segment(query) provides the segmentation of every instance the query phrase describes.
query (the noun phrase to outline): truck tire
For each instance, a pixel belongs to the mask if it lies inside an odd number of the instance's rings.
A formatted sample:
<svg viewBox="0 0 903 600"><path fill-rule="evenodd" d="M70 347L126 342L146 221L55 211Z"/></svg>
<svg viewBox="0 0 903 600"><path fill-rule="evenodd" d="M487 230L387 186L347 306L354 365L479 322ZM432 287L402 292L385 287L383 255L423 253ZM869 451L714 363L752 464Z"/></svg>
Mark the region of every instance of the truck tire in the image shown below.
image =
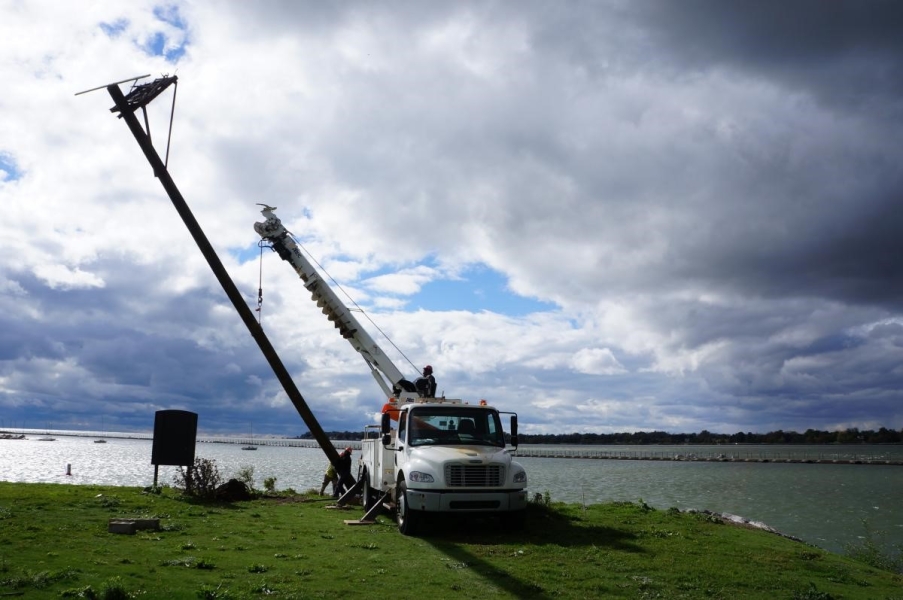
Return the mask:
<svg viewBox="0 0 903 600"><path fill-rule="evenodd" d="M369 474L365 468L360 475L360 479L362 482L362 501L365 512L368 512L373 506L375 502L375 499L372 487L370 481Z"/></svg>
<svg viewBox="0 0 903 600"><path fill-rule="evenodd" d="M419 511L413 510L409 507L406 496L406 484L403 478L398 483L396 489L396 506L397 504L396 517L399 532L405 535L411 536L416 534L419 528L422 515Z"/></svg>

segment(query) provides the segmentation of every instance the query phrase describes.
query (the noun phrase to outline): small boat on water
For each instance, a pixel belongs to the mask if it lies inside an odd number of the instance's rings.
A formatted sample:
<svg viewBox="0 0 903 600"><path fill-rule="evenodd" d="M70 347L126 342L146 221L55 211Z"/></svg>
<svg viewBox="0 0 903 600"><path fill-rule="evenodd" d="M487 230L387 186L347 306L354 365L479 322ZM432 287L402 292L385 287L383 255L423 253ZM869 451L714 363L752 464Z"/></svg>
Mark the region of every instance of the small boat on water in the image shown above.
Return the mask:
<svg viewBox="0 0 903 600"><path fill-rule="evenodd" d="M104 444L108 442L102 437L94 440L94 443L99 444L97 443L102 443ZM102 436L105 432L105 426L104 421L102 416Z"/></svg>
<svg viewBox="0 0 903 600"><path fill-rule="evenodd" d="M48 430L47 434L43 437L37 438L37 441L56 441L56 439L50 435L50 431L52 431L53 427L53 423L49 423Z"/></svg>
<svg viewBox="0 0 903 600"><path fill-rule="evenodd" d="M257 446L253 445L253 443L250 444L242 447L241 449L244 450L249 451L253 451L257 450ZM253 439L253 428L254 427L250 426L250 438Z"/></svg>

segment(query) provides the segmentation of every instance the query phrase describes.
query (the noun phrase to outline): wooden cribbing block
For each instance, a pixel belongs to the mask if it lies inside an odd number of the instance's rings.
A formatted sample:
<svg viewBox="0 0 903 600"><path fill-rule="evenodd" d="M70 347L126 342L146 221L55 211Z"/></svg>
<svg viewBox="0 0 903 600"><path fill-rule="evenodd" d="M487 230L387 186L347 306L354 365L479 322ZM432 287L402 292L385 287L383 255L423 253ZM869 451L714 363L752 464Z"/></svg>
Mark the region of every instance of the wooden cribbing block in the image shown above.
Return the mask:
<svg viewBox="0 0 903 600"><path fill-rule="evenodd" d="M145 530L149 529L156 530L160 530L159 519L110 519L108 526L108 533L128 534L131 535L140 530Z"/></svg>

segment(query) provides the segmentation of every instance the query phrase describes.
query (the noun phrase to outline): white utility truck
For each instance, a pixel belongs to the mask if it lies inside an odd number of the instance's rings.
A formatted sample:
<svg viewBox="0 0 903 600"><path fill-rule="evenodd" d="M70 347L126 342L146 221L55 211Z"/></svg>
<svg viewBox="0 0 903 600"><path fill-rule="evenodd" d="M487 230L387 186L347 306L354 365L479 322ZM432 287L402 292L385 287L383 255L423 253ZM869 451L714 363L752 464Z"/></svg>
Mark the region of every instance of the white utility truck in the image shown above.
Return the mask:
<svg viewBox="0 0 903 600"><path fill-rule="evenodd" d="M298 274L321 310L363 358L386 397L380 424L366 426L359 464L359 485L367 518L371 518L384 508L394 509L399 530L406 535L412 535L423 529L427 513L450 513L497 514L508 528L523 527L527 502L527 477L524 468L513 460L506 445L500 414L510 414L510 442L517 449L517 414L502 413L482 400L472 403L456 399L430 397L429 386L408 380L376 343L303 254L291 235L274 214L275 208L263 205L264 222L255 223L254 229Z"/></svg>

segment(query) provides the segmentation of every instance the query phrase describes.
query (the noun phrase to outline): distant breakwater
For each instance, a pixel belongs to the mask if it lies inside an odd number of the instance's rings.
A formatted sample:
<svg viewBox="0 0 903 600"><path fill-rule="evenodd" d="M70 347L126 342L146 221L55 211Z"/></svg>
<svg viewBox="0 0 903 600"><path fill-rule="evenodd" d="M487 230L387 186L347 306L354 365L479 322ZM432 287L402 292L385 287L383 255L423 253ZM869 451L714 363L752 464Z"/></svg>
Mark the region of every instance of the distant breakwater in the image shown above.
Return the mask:
<svg viewBox="0 0 903 600"><path fill-rule="evenodd" d="M834 451L776 454L772 452L745 450L738 452L696 452L678 453L653 449L626 449L622 450L600 449L575 449L539 448L533 447L528 449L519 449L515 452L518 457L537 458L549 458L663 461L718 462L768 463L787 464L839 464L886 465L903 466L903 460L872 454L858 454L854 452L838 452Z"/></svg>

